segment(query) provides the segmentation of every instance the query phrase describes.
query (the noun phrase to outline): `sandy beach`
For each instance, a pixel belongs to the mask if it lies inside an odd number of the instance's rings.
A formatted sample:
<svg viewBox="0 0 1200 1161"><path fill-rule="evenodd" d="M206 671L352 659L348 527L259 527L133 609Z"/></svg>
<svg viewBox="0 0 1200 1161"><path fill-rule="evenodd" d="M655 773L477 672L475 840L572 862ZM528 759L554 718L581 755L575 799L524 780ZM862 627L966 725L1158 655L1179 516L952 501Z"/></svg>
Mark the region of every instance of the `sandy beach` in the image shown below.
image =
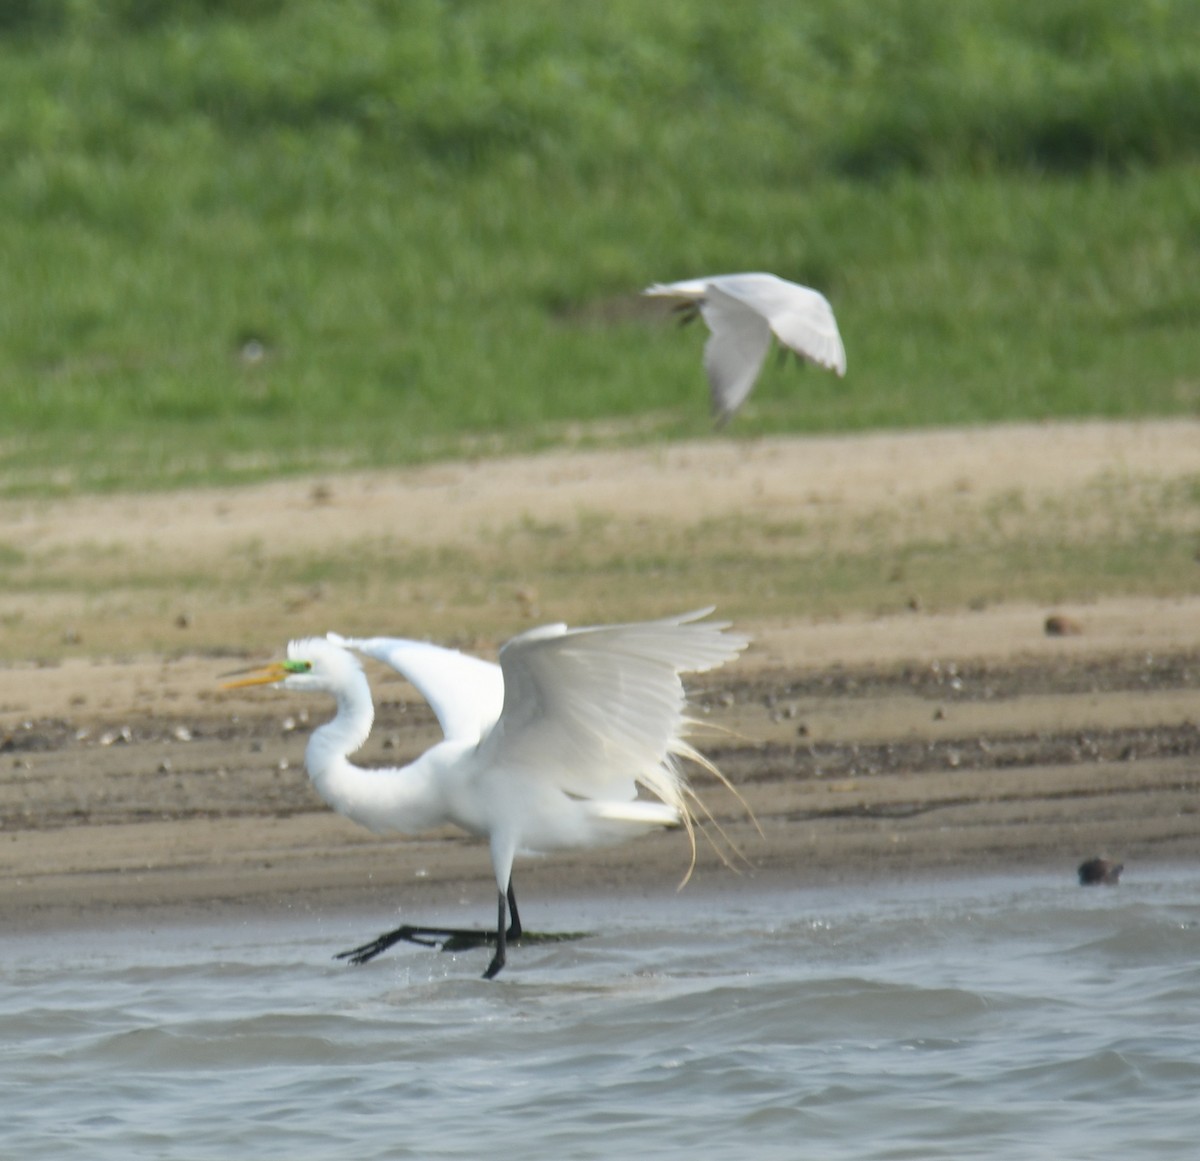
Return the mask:
<svg viewBox="0 0 1200 1161"><path fill-rule="evenodd" d="M1102 853L1125 861L1127 880L1149 861L1192 861L1200 855L1196 816L1200 599L1186 594L926 611L921 608L825 619L791 616L737 617L755 643L739 663L690 684L703 730L699 743L736 785L758 824L733 796L697 777L715 819L745 857L734 873L702 839L691 890L755 890L758 886L1052 868L1068 879L1083 858ZM412 839L377 837L332 814L310 789L301 760L308 731L331 707L274 691L220 692L220 677L248 655L264 656L312 611L263 605L251 590L211 613L191 636L162 628L177 606L158 599L114 612L94 596L84 647L0 667L0 907L11 930L68 924L159 921L223 911L371 909L386 921L440 910L484 921L493 906L486 850L450 830ZM818 478L844 509L968 496L981 506L1018 476L1032 489L1069 490L1119 466L1123 472L1185 482L1200 477L1200 424L1015 428L742 445L718 442L648 451L563 454L170 496L108 497L0 504L6 542L29 556L61 559L84 544L214 571L254 539L260 553L298 553L308 536L353 541L382 518L409 537L468 538L503 509L559 519L582 503L632 519L754 503L782 506L789 494L810 496ZM686 838L675 832L613 849L518 863L522 899L532 915L539 895L605 891L628 895L672 890L689 864ZM398 676L368 663L380 711L363 763L399 764L438 737L432 715ZM70 599L48 587L0 601L21 634L80 621ZM313 616L341 629L345 610L328 600ZM386 510L394 494L404 494L403 512ZM496 640L482 639L478 651L494 656ZM1046 632L1052 614L1066 632Z"/></svg>

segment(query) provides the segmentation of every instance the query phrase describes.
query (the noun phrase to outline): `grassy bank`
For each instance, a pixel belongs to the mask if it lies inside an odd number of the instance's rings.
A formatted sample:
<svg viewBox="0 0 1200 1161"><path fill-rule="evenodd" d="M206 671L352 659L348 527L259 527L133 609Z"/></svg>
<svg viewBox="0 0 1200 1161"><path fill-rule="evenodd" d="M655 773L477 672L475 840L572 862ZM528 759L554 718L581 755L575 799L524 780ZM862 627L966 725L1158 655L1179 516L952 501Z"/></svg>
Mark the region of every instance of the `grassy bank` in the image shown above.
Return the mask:
<svg viewBox="0 0 1200 1161"><path fill-rule="evenodd" d="M1078 609L1110 597L1175 598L1194 594L1200 536L1200 478L1196 471L1196 424L1060 424L806 440L693 442L684 447L444 465L408 471L305 478L251 488L3 502L5 540L0 546L0 661L276 649L288 638L326 632L411 634L448 642L488 644L541 621L591 622L646 617L713 604L743 625L896 613L903 618L1013 604Z"/></svg>
<svg viewBox="0 0 1200 1161"><path fill-rule="evenodd" d="M0 13L0 237L8 282L0 322L0 386L5 402L0 491L52 491L228 480L314 467L370 466L560 442L673 437L708 431L699 330L677 333L635 293L653 280L760 267L822 288L835 304L850 356L847 379L771 366L734 434L841 430L1054 416L1195 414L1200 394L1200 50L1191 3L908 0L845 2L522 4L167 0L25 0Z"/></svg>
<svg viewBox="0 0 1200 1161"><path fill-rule="evenodd" d="M1014 602L1080 608L1110 596L1175 597L1195 592L1196 491L1190 486L1103 497L1091 489L1062 503L1013 500L1004 511L949 503L906 523L890 511L831 513L819 519L778 520L756 513L720 519L623 521L587 513L566 521L520 520L448 547L415 546L384 531L323 551L271 552L263 542L243 541L204 561L82 547L76 551L10 556L0 563L6 594L0 602L0 661L54 661L67 657L277 650L291 637L327 631L407 633L469 648L489 645L533 624L561 618L577 624L647 617L713 604L739 624L984 609Z"/></svg>

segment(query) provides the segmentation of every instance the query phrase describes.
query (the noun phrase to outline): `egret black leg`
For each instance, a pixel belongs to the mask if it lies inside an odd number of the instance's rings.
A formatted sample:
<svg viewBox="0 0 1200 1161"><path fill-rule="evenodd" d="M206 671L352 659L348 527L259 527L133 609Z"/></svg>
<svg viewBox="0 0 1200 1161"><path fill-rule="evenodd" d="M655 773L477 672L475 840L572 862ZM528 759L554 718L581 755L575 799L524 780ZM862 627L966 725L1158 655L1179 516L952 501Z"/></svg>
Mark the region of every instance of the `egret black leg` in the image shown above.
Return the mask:
<svg viewBox="0 0 1200 1161"><path fill-rule="evenodd" d="M497 949L483 977L491 979L505 966L507 946L522 941L526 943L559 942L584 938L587 932L552 933L524 932L511 877L506 890L499 893L497 928L492 930L402 925L360 946L337 954L334 958L346 960L356 965L365 964L399 942L410 942L421 946L457 952L495 943Z"/></svg>
<svg viewBox="0 0 1200 1161"><path fill-rule="evenodd" d="M483 976L486 979L493 979L505 965L507 940L509 934L507 923L507 900L512 891L511 880L507 891L498 891L498 918L496 944L496 951Z"/></svg>
<svg viewBox="0 0 1200 1161"><path fill-rule="evenodd" d="M457 951L497 942L497 935L490 931L471 929L402 925L358 947L336 954L334 958L347 960L356 965L364 964L399 942L410 942L422 946ZM499 931L501 949L489 970L488 978L497 973L504 964L503 942L520 940L522 931L511 878L506 893L501 893ZM505 929L504 905L506 897L513 922Z"/></svg>
<svg viewBox="0 0 1200 1161"><path fill-rule="evenodd" d="M460 929L402 925L358 947L336 954L334 958L347 960L356 965L365 964L400 941L409 942L430 948L444 947L452 941L457 941L457 946L477 946L482 943L491 942L491 933Z"/></svg>
<svg viewBox="0 0 1200 1161"><path fill-rule="evenodd" d="M509 940L515 941L520 939L523 933L522 927L517 907L517 903L511 877L506 891L510 920L507 936Z"/></svg>

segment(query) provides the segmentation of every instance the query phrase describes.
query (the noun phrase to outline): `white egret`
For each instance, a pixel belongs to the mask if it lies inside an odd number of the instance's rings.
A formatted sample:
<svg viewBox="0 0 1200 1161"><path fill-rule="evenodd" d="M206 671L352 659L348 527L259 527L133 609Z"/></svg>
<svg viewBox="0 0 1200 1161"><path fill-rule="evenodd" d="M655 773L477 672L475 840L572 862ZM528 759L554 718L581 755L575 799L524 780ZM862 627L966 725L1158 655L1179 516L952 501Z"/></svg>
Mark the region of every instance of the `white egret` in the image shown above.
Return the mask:
<svg viewBox="0 0 1200 1161"><path fill-rule="evenodd" d="M711 333L705 347L704 362L710 385L712 405L720 426L729 421L746 399L758 378L773 335L786 349L843 377L846 371L846 354L832 309L826 298L817 291L767 273L739 273L649 286L643 294L679 299L685 322L702 316Z"/></svg>
<svg viewBox="0 0 1200 1161"><path fill-rule="evenodd" d="M749 642L723 623L703 622L710 609L650 622L571 629L560 623L515 636L501 649L499 666L424 643L394 639L312 638L290 642L285 659L225 685L225 689L278 682L284 689L324 692L337 698L337 716L312 732L304 760L316 790L333 809L374 830L414 833L451 822L488 841L498 892L497 946L484 978L493 978L505 964L507 943L522 936L512 880L516 854L608 845L658 828L683 826L690 837L694 864L696 809L705 812L682 770L681 759L718 772L686 740L685 694L680 674L715 669L737 655ZM348 645L393 665L430 701L445 738L403 768L361 768L347 759L366 742L375 713L366 677ZM403 938L469 934L454 930L405 926L344 954L354 962L364 962ZM654 794L656 801L638 797L639 786Z"/></svg>
<svg viewBox="0 0 1200 1161"><path fill-rule="evenodd" d="M503 672L500 665L431 643L399 638L345 638L331 631L326 638L334 644L362 653L388 665L402 675L431 706L447 741L478 741L494 724L502 712L505 692Z"/></svg>

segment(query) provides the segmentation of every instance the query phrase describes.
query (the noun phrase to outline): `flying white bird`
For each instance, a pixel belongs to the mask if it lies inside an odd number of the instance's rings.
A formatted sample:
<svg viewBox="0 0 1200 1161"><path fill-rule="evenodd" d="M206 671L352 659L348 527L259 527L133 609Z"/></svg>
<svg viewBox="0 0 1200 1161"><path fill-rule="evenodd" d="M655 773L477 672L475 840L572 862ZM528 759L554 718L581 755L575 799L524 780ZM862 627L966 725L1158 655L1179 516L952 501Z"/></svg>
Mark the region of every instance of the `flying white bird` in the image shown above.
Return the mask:
<svg viewBox="0 0 1200 1161"><path fill-rule="evenodd" d="M785 348L843 377L846 369L845 351L831 306L820 292L767 273L741 273L649 286L643 294L679 299L685 322L701 314L711 333L705 347L704 362L710 385L713 410L722 426L736 413L756 383L773 335Z"/></svg>
<svg viewBox="0 0 1200 1161"><path fill-rule="evenodd" d="M498 892L497 948L484 976L492 979L505 964L507 944L523 934L511 878L516 854L608 845L660 827L686 827L694 861L697 812L707 815L681 768L687 759L722 777L686 740L685 694L679 674L714 669L735 657L749 642L724 623L703 622L710 609L656 621L575 629L556 623L516 636L501 649L499 666L425 643L395 639L309 638L289 643L287 657L226 685L225 689L278 682L284 689L329 693L337 699L337 716L312 732L304 760L315 789L331 807L375 831L418 832L451 822L488 841ZM445 738L404 768L360 768L347 759L366 742L375 714L366 675L347 645L394 666L430 702ZM474 934L450 929L404 926L341 956L361 964L401 939ZM639 785L658 800L638 798Z"/></svg>

